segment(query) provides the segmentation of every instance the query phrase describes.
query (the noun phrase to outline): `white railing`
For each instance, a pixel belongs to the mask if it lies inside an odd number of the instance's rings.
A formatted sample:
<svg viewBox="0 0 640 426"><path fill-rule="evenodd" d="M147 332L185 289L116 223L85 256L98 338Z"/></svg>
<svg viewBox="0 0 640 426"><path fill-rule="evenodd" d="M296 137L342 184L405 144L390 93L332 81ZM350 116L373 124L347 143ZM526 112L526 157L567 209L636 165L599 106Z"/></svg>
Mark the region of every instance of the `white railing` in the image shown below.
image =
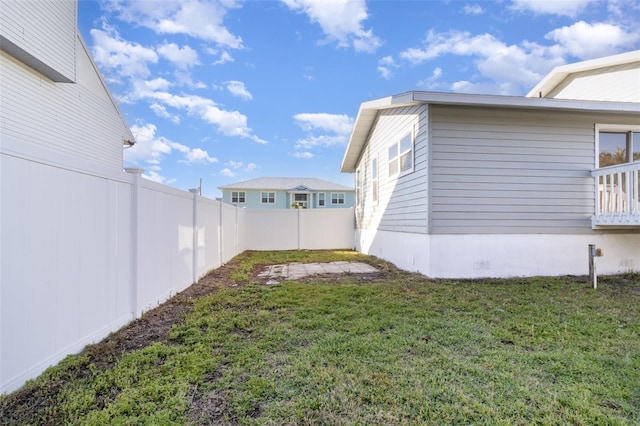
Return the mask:
<svg viewBox="0 0 640 426"><path fill-rule="evenodd" d="M606 167L592 171L592 175L595 179L595 213L592 219L592 227L609 226L640 226L640 162L636 162Z"/></svg>

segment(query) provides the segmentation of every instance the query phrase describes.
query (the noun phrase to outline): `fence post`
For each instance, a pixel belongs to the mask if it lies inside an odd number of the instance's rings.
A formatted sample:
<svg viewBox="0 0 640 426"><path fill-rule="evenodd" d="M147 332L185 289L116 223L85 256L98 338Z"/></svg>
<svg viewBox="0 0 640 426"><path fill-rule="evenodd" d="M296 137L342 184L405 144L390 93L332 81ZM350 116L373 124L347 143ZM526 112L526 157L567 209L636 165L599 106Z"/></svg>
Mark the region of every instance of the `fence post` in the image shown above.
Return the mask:
<svg viewBox="0 0 640 426"><path fill-rule="evenodd" d="M192 246L192 278L194 285L197 281L198 275L197 267L198 263L198 247L198 217L197 213L198 205L198 200L199 188L192 188L188 190L193 194L193 227L192 231L193 235Z"/></svg>
<svg viewBox="0 0 640 426"><path fill-rule="evenodd" d="M302 246L302 208L298 208L297 211L297 249L300 250Z"/></svg>
<svg viewBox="0 0 640 426"><path fill-rule="evenodd" d="M144 170L139 168L124 168L125 171L133 175L131 205L131 229L130 233L131 237L130 244L131 253L130 264L130 307L133 319L138 318L138 294L139 272L139 265L140 255L139 251L140 225L141 216L140 211L140 203L141 181Z"/></svg>
<svg viewBox="0 0 640 426"><path fill-rule="evenodd" d="M218 200L219 204L219 212L218 237L218 244L219 262L219 266L223 266L223 248L224 244L223 239L223 202Z"/></svg>

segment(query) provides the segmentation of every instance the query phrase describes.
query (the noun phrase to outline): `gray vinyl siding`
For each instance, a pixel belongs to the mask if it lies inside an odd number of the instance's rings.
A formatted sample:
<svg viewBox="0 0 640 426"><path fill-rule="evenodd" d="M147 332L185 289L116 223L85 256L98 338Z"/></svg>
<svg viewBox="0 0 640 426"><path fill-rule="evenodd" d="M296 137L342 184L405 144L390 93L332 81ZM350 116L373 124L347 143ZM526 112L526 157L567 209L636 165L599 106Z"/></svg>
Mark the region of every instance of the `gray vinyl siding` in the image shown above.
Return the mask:
<svg viewBox="0 0 640 426"><path fill-rule="evenodd" d="M386 231L426 233L428 229L427 215L428 211L427 183L428 147L427 141L428 133L428 105L419 105L380 111L376 124L369 138L367 146L358 164L363 180L363 201L357 212L358 226L363 229L375 229ZM414 161L414 169L411 173L389 177L388 160L388 146L415 129L415 136L413 157ZM371 160L375 155L378 159L378 174L379 198L377 203L373 203L371 165Z"/></svg>
<svg viewBox="0 0 640 426"><path fill-rule="evenodd" d="M590 175L595 159L594 123L634 124L639 118L631 114L611 116L557 111L549 112L543 111L430 105L431 140L430 209L430 232L436 234L488 234L567 233L579 234L592 232L590 219L594 212L594 180Z"/></svg>

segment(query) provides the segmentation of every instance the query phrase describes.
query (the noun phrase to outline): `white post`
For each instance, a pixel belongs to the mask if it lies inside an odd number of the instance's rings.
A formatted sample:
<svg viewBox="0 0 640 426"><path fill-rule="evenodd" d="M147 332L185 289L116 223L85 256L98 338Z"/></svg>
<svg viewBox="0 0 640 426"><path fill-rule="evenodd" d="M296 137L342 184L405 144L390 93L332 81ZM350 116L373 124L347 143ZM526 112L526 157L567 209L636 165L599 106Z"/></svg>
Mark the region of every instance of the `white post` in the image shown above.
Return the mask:
<svg viewBox="0 0 640 426"><path fill-rule="evenodd" d="M131 247L130 270L130 307L132 315L134 319L138 318L138 285L140 278L139 267L140 255L139 250L140 228L141 215L140 212L140 199L141 181L144 170L139 168L124 168L125 171L133 175L131 206L131 227L130 234L131 238L130 243Z"/></svg>
<svg viewBox="0 0 640 426"><path fill-rule="evenodd" d="M198 275L197 267L198 263L198 222L197 210L198 206L198 195L200 191L199 188L193 188L188 190L193 194L193 226L192 233L193 231L192 250L192 277L194 285L197 281Z"/></svg>

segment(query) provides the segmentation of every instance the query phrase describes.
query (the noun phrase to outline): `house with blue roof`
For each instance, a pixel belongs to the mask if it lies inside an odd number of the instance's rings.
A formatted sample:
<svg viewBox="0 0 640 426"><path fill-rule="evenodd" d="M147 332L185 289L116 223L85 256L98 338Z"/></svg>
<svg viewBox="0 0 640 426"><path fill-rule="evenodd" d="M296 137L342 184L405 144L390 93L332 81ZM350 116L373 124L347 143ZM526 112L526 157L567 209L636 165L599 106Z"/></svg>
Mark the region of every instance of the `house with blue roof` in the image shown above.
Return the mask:
<svg viewBox="0 0 640 426"><path fill-rule="evenodd" d="M263 177L235 183L219 187L222 193L224 202L242 207L257 209L322 208L353 208L355 203L355 188L317 178L291 177Z"/></svg>

